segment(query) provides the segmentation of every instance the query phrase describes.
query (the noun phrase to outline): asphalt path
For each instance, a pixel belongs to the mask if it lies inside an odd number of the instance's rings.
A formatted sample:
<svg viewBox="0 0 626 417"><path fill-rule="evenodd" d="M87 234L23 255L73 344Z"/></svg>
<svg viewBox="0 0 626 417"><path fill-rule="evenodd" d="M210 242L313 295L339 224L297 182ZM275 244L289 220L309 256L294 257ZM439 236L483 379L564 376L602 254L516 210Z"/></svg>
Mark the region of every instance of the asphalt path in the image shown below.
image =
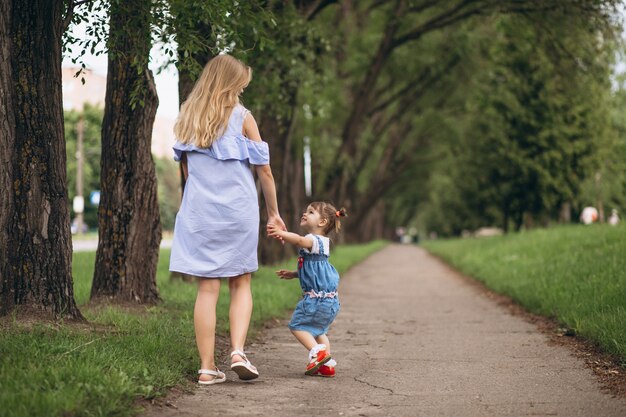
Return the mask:
<svg viewBox="0 0 626 417"><path fill-rule="evenodd" d="M87 252L91 251L96 252L98 244L98 239L74 239L72 242L73 248L73 252ZM172 243L172 239L162 239L160 246L162 248L171 248Z"/></svg>
<svg viewBox="0 0 626 417"><path fill-rule="evenodd" d="M533 324L498 304L453 270L417 246L390 245L350 270L341 280L340 293L342 309L329 334L333 355L338 363L335 379L305 376L306 352L291 335L283 322L267 330L259 343L249 346L249 357L259 369L262 377L252 382L240 382L234 373L227 369L227 383L197 388L193 393L172 395L158 405L148 407L143 417L196 416L245 416L252 415L283 416L306 415L343 416L602 416L626 417L626 399L614 397L603 391L591 370L566 347L549 343L549 338Z"/></svg>

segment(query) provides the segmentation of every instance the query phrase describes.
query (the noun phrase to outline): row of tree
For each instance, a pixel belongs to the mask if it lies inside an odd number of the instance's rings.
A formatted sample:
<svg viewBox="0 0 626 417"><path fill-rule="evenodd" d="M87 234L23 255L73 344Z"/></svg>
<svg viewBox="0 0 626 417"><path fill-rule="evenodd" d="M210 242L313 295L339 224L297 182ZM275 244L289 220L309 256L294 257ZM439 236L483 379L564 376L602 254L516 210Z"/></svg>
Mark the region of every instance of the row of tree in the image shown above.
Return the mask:
<svg viewBox="0 0 626 417"><path fill-rule="evenodd" d="M254 80L244 96L270 146L281 212L289 228L296 228L298 215L306 199L302 185L302 137L312 137L314 165L314 197L347 206L352 214L345 235L349 241L384 236L395 225L411 221L418 213L455 213L460 222L424 220L453 233L472 219L512 222L517 228L525 215L540 216L574 198L605 148L595 143L605 125L611 63L614 0L563 0L558 2L503 0L467 0L445 1L374 0L361 2L322 0L269 1L201 0L13 1L0 2L0 124L2 149L0 172L0 315L17 310L41 312L57 317L81 318L72 295L71 252L60 68L63 47L78 60L85 50L108 52L107 92L101 133L99 239L91 297L95 300L148 303L158 302L155 274L161 233L154 162L150 154L150 138L158 100L148 65L151 47L158 41L179 69L179 95L183 101L206 60L222 51L230 51L254 68ZM68 24L90 21L87 39L67 37ZM286 255L281 245L260 245L265 263Z"/></svg>

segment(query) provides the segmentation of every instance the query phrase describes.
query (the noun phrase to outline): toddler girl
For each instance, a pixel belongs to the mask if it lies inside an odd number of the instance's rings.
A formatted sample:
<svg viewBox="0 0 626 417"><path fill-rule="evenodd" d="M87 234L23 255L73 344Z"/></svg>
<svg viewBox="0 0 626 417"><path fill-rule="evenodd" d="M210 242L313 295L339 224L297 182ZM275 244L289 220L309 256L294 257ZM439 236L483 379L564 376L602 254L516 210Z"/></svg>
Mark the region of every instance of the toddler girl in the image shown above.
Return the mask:
<svg viewBox="0 0 626 417"><path fill-rule="evenodd" d="M309 361L304 374L331 377L335 375L335 361L331 359L329 339L326 334L330 325L334 320L340 308L337 289L339 281L338 271L328 262L330 251L330 242L328 235L333 231L338 232L340 228L340 218L347 215L345 209L338 210L329 203L321 202L312 202L307 208L301 218L300 225L307 234L303 236L282 230L276 225L268 224L268 234L299 247L298 271L279 270L275 273L282 279L299 278L304 297L297 305L289 325L291 331L297 339L301 343L309 350Z"/></svg>

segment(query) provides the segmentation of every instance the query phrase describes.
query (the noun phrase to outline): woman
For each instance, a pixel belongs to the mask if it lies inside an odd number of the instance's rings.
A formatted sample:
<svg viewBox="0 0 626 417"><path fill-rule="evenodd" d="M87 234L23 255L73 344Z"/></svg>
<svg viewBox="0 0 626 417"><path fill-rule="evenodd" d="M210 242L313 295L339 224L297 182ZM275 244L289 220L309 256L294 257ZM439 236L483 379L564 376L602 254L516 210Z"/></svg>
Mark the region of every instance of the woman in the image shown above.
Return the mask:
<svg viewBox="0 0 626 417"><path fill-rule="evenodd" d="M269 222L286 229L277 207L276 190L270 166L268 144L262 141L256 122L248 110L239 103L239 97L251 79L251 69L230 55L219 55L208 62L181 110L174 129L178 141L174 144L175 159L181 161L186 180L182 203L176 219L170 263L170 270L198 277L198 291L194 312L194 324L200 360L199 384L208 385L224 382L227 376L216 367L214 356L216 317L216 306L222 279L227 279L230 292L230 305L231 367L243 381L257 378L259 373L244 354L244 346L252 310L251 273L258 269L257 252L259 220L258 198L251 168L257 173L265 199Z"/></svg>

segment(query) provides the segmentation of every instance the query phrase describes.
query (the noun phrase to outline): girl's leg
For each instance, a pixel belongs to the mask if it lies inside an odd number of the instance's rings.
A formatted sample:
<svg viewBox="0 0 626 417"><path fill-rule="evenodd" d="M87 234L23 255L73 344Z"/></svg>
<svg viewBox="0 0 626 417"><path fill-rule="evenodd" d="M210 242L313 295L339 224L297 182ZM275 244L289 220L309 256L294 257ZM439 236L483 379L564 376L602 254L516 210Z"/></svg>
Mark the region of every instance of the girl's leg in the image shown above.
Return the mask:
<svg viewBox="0 0 626 417"><path fill-rule="evenodd" d="M220 283L220 279L214 279L198 278L198 291L194 311L194 323L196 339L198 349L201 363L201 369L216 370L214 355L215 341L216 313L216 306L219 295ZM209 381L215 378L211 375L201 374L198 378L203 381Z"/></svg>
<svg viewBox="0 0 626 417"><path fill-rule="evenodd" d="M326 349L329 354L330 354L330 343L328 338L326 334L324 334L315 338L315 339L318 344L322 344L326 345Z"/></svg>
<svg viewBox="0 0 626 417"><path fill-rule="evenodd" d="M306 331L298 330L291 330L292 333L296 338L306 349L310 351L312 348L318 344L316 340L312 335L312 334Z"/></svg>
<svg viewBox="0 0 626 417"><path fill-rule="evenodd" d="M232 349L243 351L252 312L253 304L251 289L251 274L245 274L235 277L229 278L230 302L229 318L230 322L230 332ZM238 362L245 360L237 354L232 357L232 362Z"/></svg>

